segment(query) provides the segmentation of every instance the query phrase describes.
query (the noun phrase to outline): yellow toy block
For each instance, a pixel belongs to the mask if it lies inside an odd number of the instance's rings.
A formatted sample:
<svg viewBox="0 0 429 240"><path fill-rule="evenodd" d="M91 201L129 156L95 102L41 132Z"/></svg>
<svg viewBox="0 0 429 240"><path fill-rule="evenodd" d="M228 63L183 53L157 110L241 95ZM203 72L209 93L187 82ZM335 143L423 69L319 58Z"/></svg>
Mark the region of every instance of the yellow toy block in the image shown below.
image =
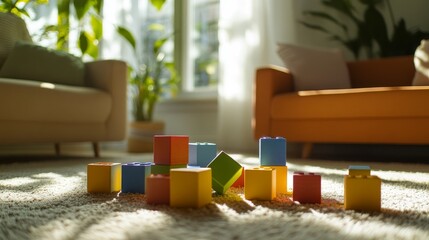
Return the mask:
<svg viewBox="0 0 429 240"><path fill-rule="evenodd" d="M348 171L349 169L349 174L347 175L356 176L360 175L365 176L370 176L371 174L371 170L369 166L363 166L351 165L353 166L349 166Z"/></svg>
<svg viewBox="0 0 429 240"><path fill-rule="evenodd" d="M87 189L88 193L106 193L119 192L121 189L121 163L103 162L97 162L95 163L91 163L87 165Z"/></svg>
<svg viewBox="0 0 429 240"><path fill-rule="evenodd" d="M255 168L245 169L245 182L244 186L245 198L249 200L273 200L276 196L276 169L267 167L262 167L260 168Z"/></svg>
<svg viewBox="0 0 429 240"><path fill-rule="evenodd" d="M175 169L171 169L170 174L170 206L175 207L201 207L212 202L212 172L211 168L177 168Z"/></svg>
<svg viewBox="0 0 429 240"><path fill-rule="evenodd" d="M353 176L348 175L344 177L344 208L347 210L352 210L369 212L380 211L381 209L381 179L376 176L361 176L363 175Z"/></svg>
<svg viewBox="0 0 429 240"><path fill-rule="evenodd" d="M287 166L263 166L265 167L272 168L276 170L276 193L279 194L286 194L287 192L287 173L288 169Z"/></svg>

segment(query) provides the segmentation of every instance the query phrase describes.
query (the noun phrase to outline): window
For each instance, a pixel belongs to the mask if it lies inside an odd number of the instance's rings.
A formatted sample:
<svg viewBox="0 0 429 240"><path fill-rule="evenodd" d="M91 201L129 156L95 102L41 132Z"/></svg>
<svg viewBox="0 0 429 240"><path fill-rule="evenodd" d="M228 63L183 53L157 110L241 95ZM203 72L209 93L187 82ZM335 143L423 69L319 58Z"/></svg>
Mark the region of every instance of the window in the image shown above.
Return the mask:
<svg viewBox="0 0 429 240"><path fill-rule="evenodd" d="M182 92L187 93L194 92L201 92L205 93L210 92L216 94L219 75L218 58L218 48L219 44L218 37L219 0L196 0L174 1L170 0L165 2L163 9L159 12L152 6L147 6L143 19L142 35L141 36L144 48L150 49L154 41L158 36L151 34L147 34L148 26L153 23L159 23L165 26L167 32L174 33L174 42L168 42L166 52L169 59L174 58L176 66L180 74L182 82Z"/></svg>
<svg viewBox="0 0 429 240"><path fill-rule="evenodd" d="M209 92L216 93L219 75L218 52L219 42L218 37L219 1L220 0L190 0L183 1L176 5L175 10L177 15L174 19L179 22L176 25L176 32L181 31L180 39L176 40L176 44L180 44L181 48L176 52L179 56L178 60L182 78L182 89L184 93L195 92L201 92L205 93Z"/></svg>

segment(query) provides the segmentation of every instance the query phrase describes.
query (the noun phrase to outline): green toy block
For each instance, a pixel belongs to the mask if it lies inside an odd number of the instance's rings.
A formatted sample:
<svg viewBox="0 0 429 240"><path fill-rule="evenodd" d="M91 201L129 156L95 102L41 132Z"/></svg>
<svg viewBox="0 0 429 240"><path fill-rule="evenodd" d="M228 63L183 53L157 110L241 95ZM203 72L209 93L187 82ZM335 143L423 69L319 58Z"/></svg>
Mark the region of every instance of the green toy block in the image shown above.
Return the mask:
<svg viewBox="0 0 429 240"><path fill-rule="evenodd" d="M156 164L151 166L151 174L164 174L168 175L170 174L170 170L176 168L186 168L187 166L186 164L168 165L158 165Z"/></svg>
<svg viewBox="0 0 429 240"><path fill-rule="evenodd" d="M209 163L208 167L212 169L212 188L219 194L224 194L240 176L242 173L242 166L227 154L222 151Z"/></svg>

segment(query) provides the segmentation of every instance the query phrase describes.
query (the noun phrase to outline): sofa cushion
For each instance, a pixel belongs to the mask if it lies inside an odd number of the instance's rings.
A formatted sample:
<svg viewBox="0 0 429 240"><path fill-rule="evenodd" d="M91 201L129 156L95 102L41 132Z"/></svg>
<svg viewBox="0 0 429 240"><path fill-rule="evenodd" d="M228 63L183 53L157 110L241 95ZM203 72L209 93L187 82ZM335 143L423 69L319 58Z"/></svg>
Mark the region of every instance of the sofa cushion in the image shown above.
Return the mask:
<svg viewBox="0 0 429 240"><path fill-rule="evenodd" d="M417 49L416 49L414 57L414 63L416 70L414 78L412 84L415 86L429 85L429 40L422 40L421 43Z"/></svg>
<svg viewBox="0 0 429 240"><path fill-rule="evenodd" d="M19 40L23 41L32 42L31 38L26 26L25 21L13 14L0 12L0 27L1 31L0 38L0 69L5 62L9 52L14 48L15 42Z"/></svg>
<svg viewBox="0 0 429 240"><path fill-rule="evenodd" d="M83 61L79 58L65 52L48 49L44 47L18 41L15 45L13 49L9 54L3 66L0 71L0 77L7 78L12 78L28 80L33 80L54 83L76 86L84 86L84 75L85 73Z"/></svg>
<svg viewBox="0 0 429 240"><path fill-rule="evenodd" d="M394 118L421 117L429 117L429 111L427 111L426 103L429 98L429 86L407 86L403 87L385 87L363 88L335 90L302 91L278 95L273 98L271 110L272 119L352 119L367 118L378 119L396 117Z"/></svg>
<svg viewBox="0 0 429 240"><path fill-rule="evenodd" d="M330 50L311 48L293 45L291 44L278 44L278 54L283 61L286 67L290 70L294 77L295 91L308 90L335 89L351 88L351 86L346 62L340 50Z"/></svg>
<svg viewBox="0 0 429 240"><path fill-rule="evenodd" d="M0 120L7 121L25 121L55 123L104 123L108 117L110 113L112 105L112 100L110 95L102 91L93 88L79 87L45 83L25 80L9 79L0 78L0 116Z"/></svg>

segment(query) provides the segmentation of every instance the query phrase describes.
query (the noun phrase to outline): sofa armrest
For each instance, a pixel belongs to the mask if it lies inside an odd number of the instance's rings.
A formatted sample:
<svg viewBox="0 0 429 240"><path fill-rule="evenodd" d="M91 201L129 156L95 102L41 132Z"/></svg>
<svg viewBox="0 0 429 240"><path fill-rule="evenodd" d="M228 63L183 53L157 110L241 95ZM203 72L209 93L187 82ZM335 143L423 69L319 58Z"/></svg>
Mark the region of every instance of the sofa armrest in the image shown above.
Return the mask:
<svg viewBox="0 0 429 240"><path fill-rule="evenodd" d="M85 63L85 70L86 72L85 79L89 86L102 90L110 94L112 98L112 110L109 117L106 122L107 135L105 140L117 141L125 139L126 132L127 112L127 65L125 62L117 60L98 60L100 61L89 62Z"/></svg>
<svg viewBox="0 0 429 240"><path fill-rule="evenodd" d="M261 137L270 135L270 114L271 104L272 98L276 95L281 93L292 92L294 91L293 77L291 73L285 68L274 66L268 66L256 70L256 76L254 90L254 114L252 124L254 132L254 138L258 139Z"/></svg>

